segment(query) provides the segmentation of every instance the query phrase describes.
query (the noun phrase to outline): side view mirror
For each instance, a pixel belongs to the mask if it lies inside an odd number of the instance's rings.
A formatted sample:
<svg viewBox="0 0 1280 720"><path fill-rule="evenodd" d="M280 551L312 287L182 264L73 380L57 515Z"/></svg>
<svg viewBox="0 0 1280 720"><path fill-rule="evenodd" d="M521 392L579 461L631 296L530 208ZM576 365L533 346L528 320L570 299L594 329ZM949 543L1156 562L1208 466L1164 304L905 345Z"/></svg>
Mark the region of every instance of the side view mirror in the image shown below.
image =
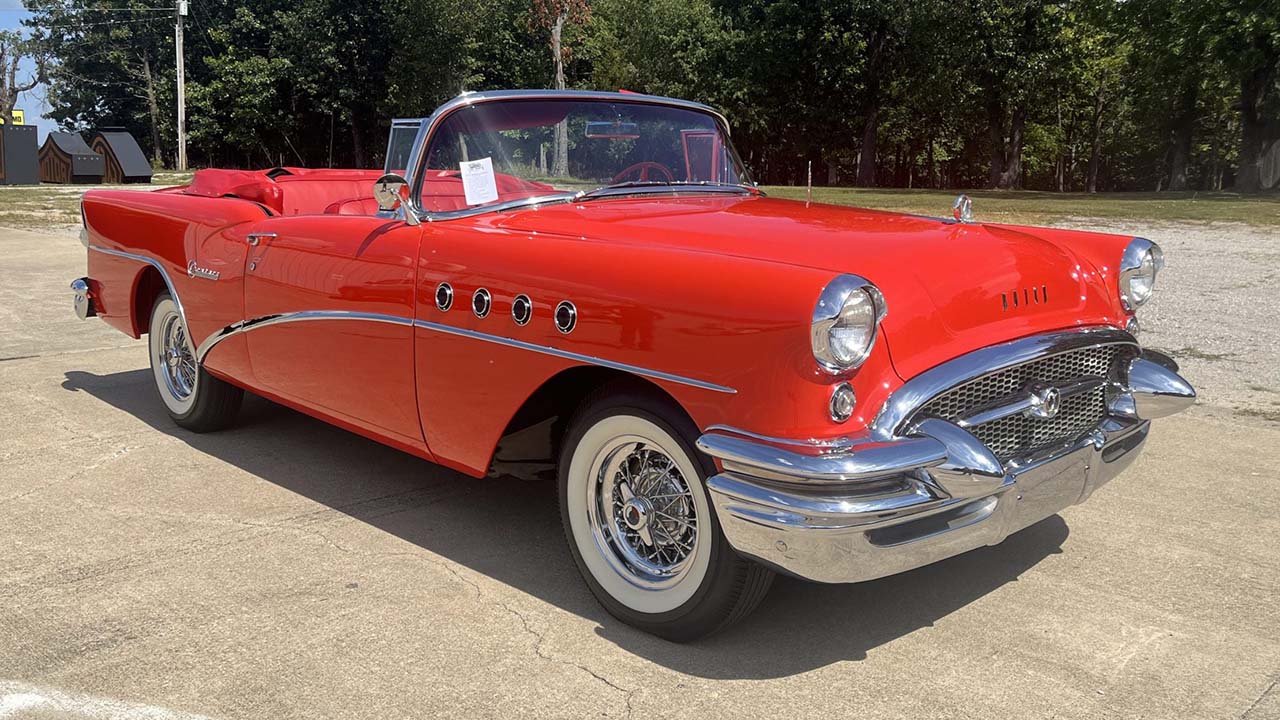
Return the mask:
<svg viewBox="0 0 1280 720"><path fill-rule="evenodd" d="M381 211L394 211L403 207L405 211L405 219L408 224L415 225L419 223L418 217L409 206L409 182L402 176L391 172L382 176L374 183L373 194L378 206Z"/></svg>

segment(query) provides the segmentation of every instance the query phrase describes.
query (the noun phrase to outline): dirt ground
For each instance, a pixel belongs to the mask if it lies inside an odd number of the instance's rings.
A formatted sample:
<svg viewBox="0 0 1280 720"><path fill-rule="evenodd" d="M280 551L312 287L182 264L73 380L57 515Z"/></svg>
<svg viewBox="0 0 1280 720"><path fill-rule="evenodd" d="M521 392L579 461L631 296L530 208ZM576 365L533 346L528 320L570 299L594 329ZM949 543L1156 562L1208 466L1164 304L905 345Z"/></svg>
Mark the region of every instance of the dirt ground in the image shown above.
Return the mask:
<svg viewBox="0 0 1280 720"><path fill-rule="evenodd" d="M781 578L756 614L728 632L693 645L673 645L623 626L602 612L585 589L564 546L552 487L508 478L474 481L261 400L249 400L238 428L199 436L172 426L151 386L144 344L72 314L67 282L84 273L85 252L72 233L0 229L0 640L0 718L706 717L1035 718L1280 718L1280 492L1280 338L1277 231L1244 224L1129 224L1080 220L1075 225L1150 236L1166 249L1168 265L1144 319L1143 342L1173 352L1202 396L1197 408L1157 423L1146 452L1130 470L1088 500L993 546L899 576L857 585L829 587Z"/></svg>

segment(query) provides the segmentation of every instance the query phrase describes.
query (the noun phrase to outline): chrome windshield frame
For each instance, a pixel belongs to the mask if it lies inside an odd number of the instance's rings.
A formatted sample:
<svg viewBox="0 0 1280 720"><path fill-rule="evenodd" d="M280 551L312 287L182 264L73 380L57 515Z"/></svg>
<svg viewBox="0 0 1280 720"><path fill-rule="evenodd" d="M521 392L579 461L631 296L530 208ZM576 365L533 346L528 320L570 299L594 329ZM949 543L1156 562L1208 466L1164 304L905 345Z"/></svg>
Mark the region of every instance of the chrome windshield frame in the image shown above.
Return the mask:
<svg viewBox="0 0 1280 720"><path fill-rule="evenodd" d="M509 202L445 212L430 212L419 207L416 201L420 196L425 175L425 156L431 137L444 119L457 110L483 103L506 101L551 100L596 101L664 106L705 113L713 118L727 140L732 136L725 115L712 107L696 102L653 95L595 91L557 90L506 90L500 91L464 93L441 105L427 118L421 122L409 160L410 205L406 208L424 222L435 222L451 220L524 207L572 200L576 192L570 191L531 198L523 198ZM731 145L735 157L741 162Z"/></svg>

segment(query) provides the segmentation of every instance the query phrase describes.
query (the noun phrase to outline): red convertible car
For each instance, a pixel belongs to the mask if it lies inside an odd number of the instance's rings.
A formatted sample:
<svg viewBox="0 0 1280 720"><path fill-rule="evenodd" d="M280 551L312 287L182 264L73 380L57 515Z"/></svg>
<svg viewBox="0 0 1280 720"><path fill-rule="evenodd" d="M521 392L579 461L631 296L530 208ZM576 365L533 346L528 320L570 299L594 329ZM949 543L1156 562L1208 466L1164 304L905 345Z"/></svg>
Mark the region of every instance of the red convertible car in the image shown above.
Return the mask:
<svg viewBox="0 0 1280 720"><path fill-rule="evenodd" d="M1135 313L1151 296L1163 254L1145 238L976 223L964 212L942 219L768 198L751 183L720 113L694 102L622 93L514 91L462 95L423 120L394 122L384 171L276 169L259 172L201 170L189 185L152 192L89 191L82 202L89 275L73 282L75 310L148 341L155 387L176 424L196 432L217 430L233 423L245 390L477 478L501 462L504 439L518 435L558 469L560 507L569 549L594 596L621 621L674 640L694 639L741 619L762 599L776 571L821 582L856 582L901 572L994 543L1085 498L1136 459L1152 420L1186 408L1196 396L1171 359L1140 347Z"/></svg>

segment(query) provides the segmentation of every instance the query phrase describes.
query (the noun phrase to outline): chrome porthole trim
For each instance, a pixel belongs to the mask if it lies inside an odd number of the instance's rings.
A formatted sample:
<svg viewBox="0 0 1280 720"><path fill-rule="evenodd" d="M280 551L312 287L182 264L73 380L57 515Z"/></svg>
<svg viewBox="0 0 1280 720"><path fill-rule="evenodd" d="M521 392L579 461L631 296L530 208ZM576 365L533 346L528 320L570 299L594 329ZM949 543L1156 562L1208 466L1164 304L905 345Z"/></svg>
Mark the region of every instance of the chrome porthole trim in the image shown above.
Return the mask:
<svg viewBox="0 0 1280 720"><path fill-rule="evenodd" d="M479 288L473 293L472 300L472 308L473 312L477 318L484 318L489 314L492 304L492 299L488 290L484 288Z"/></svg>
<svg viewBox="0 0 1280 720"><path fill-rule="evenodd" d="M442 312L446 312L450 310L452 306L454 298L453 290L450 284L446 282L441 282L437 287L435 291L435 303L438 310Z"/></svg>
<svg viewBox="0 0 1280 720"><path fill-rule="evenodd" d="M557 305L555 312L554 319L555 325L558 331L563 334L569 334L575 329L577 321L577 315L576 306L568 300L564 300Z"/></svg>
<svg viewBox="0 0 1280 720"><path fill-rule="evenodd" d="M512 302L511 312L513 320L518 326L526 326L531 319L533 308L532 302L528 296L524 294L518 294Z"/></svg>

